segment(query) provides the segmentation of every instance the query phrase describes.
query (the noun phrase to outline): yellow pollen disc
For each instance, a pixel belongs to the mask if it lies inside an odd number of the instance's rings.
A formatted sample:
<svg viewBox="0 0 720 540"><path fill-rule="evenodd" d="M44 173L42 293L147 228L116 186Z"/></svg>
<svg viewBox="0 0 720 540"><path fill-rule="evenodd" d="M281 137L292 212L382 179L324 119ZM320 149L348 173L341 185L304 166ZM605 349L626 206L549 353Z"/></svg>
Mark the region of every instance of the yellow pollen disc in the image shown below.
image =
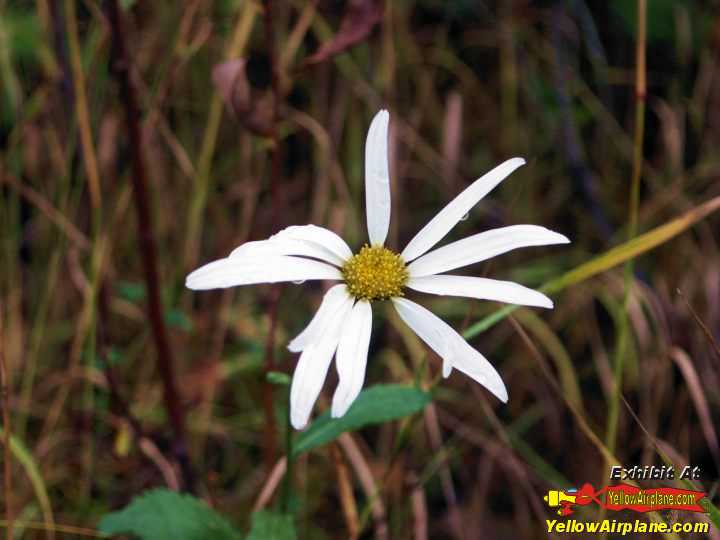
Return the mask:
<svg viewBox="0 0 720 540"><path fill-rule="evenodd" d="M403 295L402 290L408 279L408 273L404 262L401 256L381 246L372 246L364 245L359 252L346 261L341 270L347 286L349 293L357 299L371 300L384 300L394 297Z"/></svg>

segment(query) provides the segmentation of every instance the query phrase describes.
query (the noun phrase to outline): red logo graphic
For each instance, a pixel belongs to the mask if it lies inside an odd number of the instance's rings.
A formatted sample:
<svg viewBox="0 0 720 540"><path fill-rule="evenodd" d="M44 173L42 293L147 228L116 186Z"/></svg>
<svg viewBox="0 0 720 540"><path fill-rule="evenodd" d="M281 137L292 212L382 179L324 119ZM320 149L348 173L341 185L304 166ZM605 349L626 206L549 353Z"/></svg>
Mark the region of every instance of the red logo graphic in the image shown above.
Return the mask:
<svg viewBox="0 0 720 540"><path fill-rule="evenodd" d="M698 502L707 495L703 492L669 487L651 488L646 489L624 484L607 486L595 492L591 484L586 483L579 489L571 489L563 491L553 490L548 492L544 499L550 507L558 508L558 514L565 516L573 514L574 507L585 506L594 503L602 508L615 511L626 510L633 510L637 512L644 512L662 510L680 510L705 513L706 511Z"/></svg>

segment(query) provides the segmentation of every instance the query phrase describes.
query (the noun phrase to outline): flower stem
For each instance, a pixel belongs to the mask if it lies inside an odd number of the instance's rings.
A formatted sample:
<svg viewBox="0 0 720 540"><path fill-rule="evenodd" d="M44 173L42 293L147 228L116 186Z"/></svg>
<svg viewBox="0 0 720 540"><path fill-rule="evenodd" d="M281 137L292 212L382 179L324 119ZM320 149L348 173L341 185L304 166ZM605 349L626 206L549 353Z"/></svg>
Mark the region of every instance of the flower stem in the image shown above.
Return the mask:
<svg viewBox="0 0 720 540"><path fill-rule="evenodd" d="M292 493L293 455L292 445L293 439L292 435L293 431L290 418L290 384L287 387L287 407L286 414L285 437L286 470L283 479L281 495L281 511L284 513L290 513L290 502Z"/></svg>

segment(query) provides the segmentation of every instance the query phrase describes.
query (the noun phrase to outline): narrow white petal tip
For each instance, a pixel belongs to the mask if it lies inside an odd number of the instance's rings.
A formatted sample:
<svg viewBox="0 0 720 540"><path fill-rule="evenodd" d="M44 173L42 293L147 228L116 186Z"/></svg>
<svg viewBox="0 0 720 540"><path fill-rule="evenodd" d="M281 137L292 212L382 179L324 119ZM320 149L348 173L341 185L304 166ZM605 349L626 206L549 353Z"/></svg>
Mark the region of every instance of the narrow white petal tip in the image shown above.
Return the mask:
<svg viewBox="0 0 720 540"><path fill-rule="evenodd" d="M290 352L294 353L298 353L302 351L302 347L297 344L295 344L293 339L293 342L290 342L287 346L287 348Z"/></svg>
<svg viewBox="0 0 720 540"><path fill-rule="evenodd" d="M331 418L335 418L334 419L343 417L349 409L352 402L348 403L333 402L331 410Z"/></svg>
<svg viewBox="0 0 720 540"><path fill-rule="evenodd" d="M538 231L540 231L546 238L545 245L549 245L564 244L570 243L570 240L566 236L562 234L540 226L536 226Z"/></svg>
<svg viewBox="0 0 720 540"><path fill-rule="evenodd" d="M442 376L447 379L450 375L452 371L452 363L445 359L443 359L442 372Z"/></svg>
<svg viewBox="0 0 720 540"><path fill-rule="evenodd" d="M294 429L298 430L302 430L306 427L308 422L307 419L301 419L293 417L291 417L291 423Z"/></svg>
<svg viewBox="0 0 720 540"><path fill-rule="evenodd" d="M203 290L207 288L203 284L202 275L199 275L197 270L187 276L185 282L185 287L192 290Z"/></svg>
<svg viewBox="0 0 720 540"><path fill-rule="evenodd" d="M501 377L497 374L489 378L484 386L496 397L503 403L508 403L508 394L507 389Z"/></svg>
<svg viewBox="0 0 720 540"><path fill-rule="evenodd" d="M548 297L540 292L529 289L532 293L534 297L535 302L529 302L525 305L549 309L554 309L554 304L552 300Z"/></svg>

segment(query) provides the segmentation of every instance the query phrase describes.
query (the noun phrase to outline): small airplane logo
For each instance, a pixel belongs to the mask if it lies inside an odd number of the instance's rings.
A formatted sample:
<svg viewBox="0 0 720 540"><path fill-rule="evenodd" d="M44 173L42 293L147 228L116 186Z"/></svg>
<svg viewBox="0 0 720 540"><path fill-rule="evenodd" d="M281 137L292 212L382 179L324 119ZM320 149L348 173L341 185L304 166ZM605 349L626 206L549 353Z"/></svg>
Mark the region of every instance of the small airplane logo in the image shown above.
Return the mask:
<svg viewBox="0 0 720 540"><path fill-rule="evenodd" d="M557 513L560 515L565 515L570 506L576 504L578 490L575 488L564 490L549 490L547 494L543 498L550 508L558 508Z"/></svg>

